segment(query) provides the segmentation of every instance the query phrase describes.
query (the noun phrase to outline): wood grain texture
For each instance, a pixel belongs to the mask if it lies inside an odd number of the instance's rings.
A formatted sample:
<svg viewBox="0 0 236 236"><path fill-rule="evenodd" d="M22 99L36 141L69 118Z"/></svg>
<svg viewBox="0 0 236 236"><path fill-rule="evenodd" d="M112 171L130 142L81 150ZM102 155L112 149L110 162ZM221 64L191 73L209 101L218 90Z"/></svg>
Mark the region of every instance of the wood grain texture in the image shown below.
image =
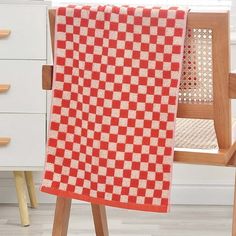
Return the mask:
<svg viewBox="0 0 236 236"><path fill-rule="evenodd" d="M104 205L92 204L91 204L93 216L94 221L95 231L97 236L109 236L109 233L107 221L106 210Z"/></svg>
<svg viewBox="0 0 236 236"><path fill-rule="evenodd" d="M232 73L234 72L230 73L229 78L229 82L230 98L232 99L236 99L236 73Z"/></svg>
<svg viewBox="0 0 236 236"><path fill-rule="evenodd" d="M16 189L18 201L20 214L21 222L22 226L29 226L30 224L29 215L28 210L26 197L25 190L25 183L24 172L22 171L14 171L14 176Z"/></svg>
<svg viewBox="0 0 236 236"><path fill-rule="evenodd" d="M212 31L212 39L213 41L212 46L213 68L213 86L214 108L214 124L219 147L225 149L231 147L231 105L229 97L229 73L230 69L229 60L229 21L228 23L229 14L227 13L218 16L215 18L214 23L215 25Z"/></svg>
<svg viewBox="0 0 236 236"><path fill-rule="evenodd" d="M175 150L174 155L174 161L176 162L188 164L210 165L215 166L224 166L226 165L227 157L227 151L229 150L221 150L213 152L208 152L205 150L195 150L189 149L191 150L183 149Z"/></svg>
<svg viewBox="0 0 236 236"><path fill-rule="evenodd" d="M52 88L53 72L53 66L49 65L43 65L42 70L42 88L45 90L51 90Z"/></svg>
<svg viewBox="0 0 236 236"><path fill-rule="evenodd" d="M54 221L52 233L52 236L67 236L68 227L70 215L71 205L71 199L67 198L59 197L57 197L55 213L54 217Z"/></svg>
<svg viewBox="0 0 236 236"><path fill-rule="evenodd" d="M55 30L55 21L56 11L55 9L51 9L50 11L49 9L49 17L50 27L51 43L52 53L54 56L54 46Z"/></svg>
<svg viewBox="0 0 236 236"><path fill-rule="evenodd" d="M33 175L32 171L24 171L26 184L27 186L28 193L30 201L31 207L33 208L37 208L38 204L37 202L37 198L35 188L33 177Z"/></svg>
<svg viewBox="0 0 236 236"><path fill-rule="evenodd" d="M213 119L214 117L213 110L213 106L212 104L204 103L190 103L182 104L184 103L179 103L177 113L177 117L180 118L184 118L203 119Z"/></svg>

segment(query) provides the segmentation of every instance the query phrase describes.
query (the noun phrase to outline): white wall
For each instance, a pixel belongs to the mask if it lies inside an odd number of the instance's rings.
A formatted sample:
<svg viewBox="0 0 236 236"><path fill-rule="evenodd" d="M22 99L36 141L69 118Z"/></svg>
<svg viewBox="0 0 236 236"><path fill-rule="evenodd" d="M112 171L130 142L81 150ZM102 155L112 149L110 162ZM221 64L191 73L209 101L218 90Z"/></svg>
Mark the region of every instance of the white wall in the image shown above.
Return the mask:
<svg viewBox="0 0 236 236"><path fill-rule="evenodd" d="M235 176L234 175L235 172L233 168L216 167L187 165L179 164L175 164L174 167L173 178L172 201L173 204L217 204L228 205L232 204L233 198L233 188ZM0 203L12 202L16 202L16 198L14 184L12 177L12 173L8 172L0 172ZM232 42L231 50L232 64L232 69L235 68L236 70L236 36ZM55 199L55 197L46 194L38 193L40 203L41 202L53 202ZM41 173L36 171L35 176L36 187L38 191L41 180ZM236 118L236 100L233 104L233 113Z"/></svg>

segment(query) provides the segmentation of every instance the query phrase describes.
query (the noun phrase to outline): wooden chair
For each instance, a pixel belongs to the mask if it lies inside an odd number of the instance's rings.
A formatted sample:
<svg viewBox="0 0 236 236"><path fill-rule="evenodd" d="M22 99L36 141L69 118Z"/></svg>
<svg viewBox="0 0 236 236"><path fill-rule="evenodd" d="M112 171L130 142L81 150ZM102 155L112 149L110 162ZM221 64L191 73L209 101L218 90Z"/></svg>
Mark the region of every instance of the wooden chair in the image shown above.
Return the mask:
<svg viewBox="0 0 236 236"><path fill-rule="evenodd" d="M230 99L236 98L236 74L230 73L229 46L229 12L190 12L188 15L185 55L183 73L181 83L177 118L189 118L198 121L208 120L212 122L218 145L218 149L212 150L206 149L176 148L174 155L174 162L206 165L229 166L236 166L236 142L232 142L231 127L231 114ZM67 231L71 204L71 199L59 197L57 199L53 230L53 236L63 236L67 235ZM105 208L104 206L92 204L92 208L97 236L108 236ZM52 82L53 66L44 65L43 68L43 89L50 90L52 87ZM49 13L52 43L54 40L55 10L50 10ZM234 203L233 231L231 235L236 236L236 197ZM198 50L205 50L202 56L203 63L199 63L199 54ZM197 71L196 67L200 65L205 67L201 71ZM205 89L201 89L202 83L206 88L207 92L201 92ZM198 49L198 43L201 39L202 48ZM191 55L188 55L189 51L191 51Z"/></svg>

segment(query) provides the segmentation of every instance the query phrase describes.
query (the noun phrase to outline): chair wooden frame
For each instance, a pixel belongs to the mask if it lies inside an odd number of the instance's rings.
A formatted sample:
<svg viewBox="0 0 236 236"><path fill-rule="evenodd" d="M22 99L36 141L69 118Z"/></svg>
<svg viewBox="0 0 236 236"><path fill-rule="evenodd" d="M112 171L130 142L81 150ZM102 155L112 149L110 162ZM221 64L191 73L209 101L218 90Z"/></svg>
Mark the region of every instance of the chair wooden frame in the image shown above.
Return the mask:
<svg viewBox="0 0 236 236"><path fill-rule="evenodd" d="M175 150L174 157L175 162L191 164L226 166L236 166L236 141L232 145L231 128L231 103L230 99L236 98L236 74L230 72L229 45L229 11L215 12L189 12L188 16L187 29L212 29L212 49L213 71L213 103L179 103L177 116L180 118L207 119L213 120L217 138L219 150L210 152L206 150ZM71 203L71 199L58 197L56 207L53 230L53 236L66 236L67 232ZM92 210L94 218L94 222L97 236L108 236L108 231L106 217L105 206L92 204ZM44 65L42 69L43 84L42 84L44 90L52 90L52 84L53 66L48 65ZM49 10L50 29L51 30L52 51L54 52L54 47L55 10ZM235 192L233 225L232 236L236 236L236 190ZM63 219L60 219L62 211L64 216Z"/></svg>

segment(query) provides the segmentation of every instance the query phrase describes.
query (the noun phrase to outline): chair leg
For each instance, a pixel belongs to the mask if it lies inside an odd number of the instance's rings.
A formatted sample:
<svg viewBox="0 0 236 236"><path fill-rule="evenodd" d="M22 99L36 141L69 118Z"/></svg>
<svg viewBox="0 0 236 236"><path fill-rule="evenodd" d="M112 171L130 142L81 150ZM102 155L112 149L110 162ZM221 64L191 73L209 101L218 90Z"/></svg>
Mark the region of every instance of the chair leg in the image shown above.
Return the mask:
<svg viewBox="0 0 236 236"><path fill-rule="evenodd" d="M29 197L32 209L33 208L37 208L37 199L36 195L34 182L33 177L32 171L27 171L23 172L25 173L25 178L27 186L28 192Z"/></svg>
<svg viewBox="0 0 236 236"><path fill-rule="evenodd" d="M24 172L22 171L15 171L13 172L14 176L16 189L19 206L21 220L21 224L24 226L28 226L30 225L29 218L27 203L26 199L25 188L25 183Z"/></svg>
<svg viewBox="0 0 236 236"><path fill-rule="evenodd" d="M233 215L232 230L232 236L236 236L236 172L235 174L235 179L234 194L234 198L233 211Z"/></svg>
<svg viewBox="0 0 236 236"><path fill-rule="evenodd" d="M107 222L106 211L105 206L96 204L91 204L93 216L95 229L96 233L96 236L108 236L109 234Z"/></svg>
<svg viewBox="0 0 236 236"><path fill-rule="evenodd" d="M59 197L57 197L55 213L54 218L54 222L53 227L52 236L67 236L68 227L70 215L71 203L71 199L67 198Z"/></svg>

